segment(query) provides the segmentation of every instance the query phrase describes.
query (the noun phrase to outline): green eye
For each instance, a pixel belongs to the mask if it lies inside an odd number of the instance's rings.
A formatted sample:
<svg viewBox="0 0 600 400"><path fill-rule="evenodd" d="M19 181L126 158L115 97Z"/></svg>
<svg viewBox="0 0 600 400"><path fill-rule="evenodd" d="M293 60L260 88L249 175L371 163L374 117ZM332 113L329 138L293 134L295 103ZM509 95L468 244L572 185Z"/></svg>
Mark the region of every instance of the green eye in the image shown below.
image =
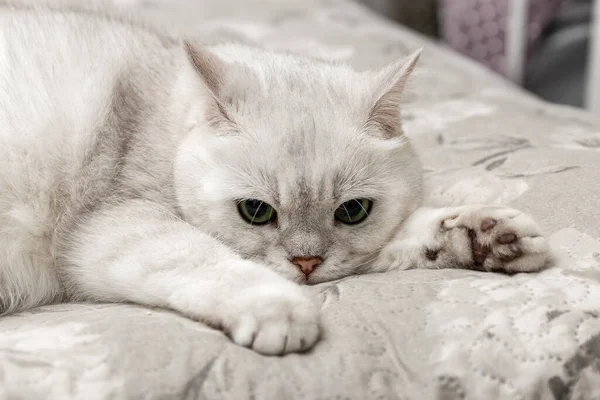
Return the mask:
<svg viewBox="0 0 600 400"><path fill-rule="evenodd" d="M372 208L373 204L372 200L360 198L350 200L340 205L336 210L334 214L336 220L346 224L357 224L365 220L368 216Z"/></svg>
<svg viewBox="0 0 600 400"><path fill-rule="evenodd" d="M247 200L243 200L238 203L238 211L244 220L253 225L264 225L274 220L276 216L276 213L271 205L259 200L253 199L249 199Z"/></svg>

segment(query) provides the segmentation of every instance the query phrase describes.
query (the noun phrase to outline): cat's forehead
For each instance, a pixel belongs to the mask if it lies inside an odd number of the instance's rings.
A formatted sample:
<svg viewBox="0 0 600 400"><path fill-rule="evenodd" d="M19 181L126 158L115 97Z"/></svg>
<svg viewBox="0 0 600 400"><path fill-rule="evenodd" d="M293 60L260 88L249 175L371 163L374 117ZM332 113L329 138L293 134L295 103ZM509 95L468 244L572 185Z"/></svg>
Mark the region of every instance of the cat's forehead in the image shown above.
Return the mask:
<svg viewBox="0 0 600 400"><path fill-rule="evenodd" d="M233 170L242 171L244 175L240 180L246 188L244 195L270 201L288 212L297 214L311 210L328 210L341 202L360 197L377 197L383 181L389 180L389 172L381 161L388 155L370 148L368 141L364 141L361 146L357 143L353 150L343 146L336 149L302 144L296 148L292 145L264 149L255 142L247 139L239 143L244 155L233 160L236 165Z"/></svg>
<svg viewBox="0 0 600 400"><path fill-rule="evenodd" d="M317 177L301 173L297 169L296 171L289 169L287 174L278 177L278 200L281 206L298 212L302 212L317 207L321 204L328 204L335 198L335 185L327 174Z"/></svg>
<svg viewBox="0 0 600 400"><path fill-rule="evenodd" d="M353 98L351 94L331 83L318 84L315 80L310 84L295 77L288 79L279 77L277 83L272 82L260 87L252 87L260 84L235 85L231 92L223 96L224 105L228 112L244 134L254 136L254 140L266 149L285 152L289 157L315 157L320 150L331 155L331 151L339 151L340 148L349 146L353 138L361 129L367 119L368 107L362 104L363 99L358 96ZM291 83L295 79L297 84Z"/></svg>
<svg viewBox="0 0 600 400"><path fill-rule="evenodd" d="M345 66L318 62L290 55L257 51L253 49L230 47L217 54L228 64L226 80L220 88L219 97L234 122L238 125L240 132L239 150L244 156L231 161L247 172L249 186L268 194L272 199L286 208L300 210L306 205L331 204L341 200L347 200L349 196L363 197L378 191L378 180L387 179L381 172L386 153L379 148L382 140L365 134L364 130L372 107L373 82L371 75L358 73Z"/></svg>
<svg viewBox="0 0 600 400"><path fill-rule="evenodd" d="M292 123L300 117L309 121L317 119L321 116L336 114L346 114L350 111L364 108L362 93L351 87L351 78L347 84L339 77L328 79L325 74L314 71L287 70L277 71L269 69L265 71L255 70L246 70L248 66L239 66L239 73L230 75L223 86L219 96L232 111L243 117L257 117L286 116Z"/></svg>
<svg viewBox="0 0 600 400"><path fill-rule="evenodd" d="M251 106L264 112L268 109L277 114L296 113L309 110L314 114L322 110L326 111L338 107L345 109L362 105L365 94L370 93L369 87L372 83L369 75L358 73L345 65L338 65L296 56L289 54L273 53L268 51L234 46L227 46L218 50L217 54L226 61L227 65L219 95L224 101L229 103L241 113L253 111Z"/></svg>

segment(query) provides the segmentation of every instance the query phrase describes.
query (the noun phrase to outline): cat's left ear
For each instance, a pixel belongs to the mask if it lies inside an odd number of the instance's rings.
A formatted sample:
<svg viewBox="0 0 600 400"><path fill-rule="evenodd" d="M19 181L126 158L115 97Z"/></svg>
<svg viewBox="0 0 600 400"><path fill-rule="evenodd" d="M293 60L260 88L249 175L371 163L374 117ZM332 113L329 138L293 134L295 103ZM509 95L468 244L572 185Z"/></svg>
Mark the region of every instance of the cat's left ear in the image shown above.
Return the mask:
<svg viewBox="0 0 600 400"><path fill-rule="evenodd" d="M225 125L230 126L234 125L232 120L228 114L225 107L219 98L221 87L224 81L227 67L220 59L207 48L193 44L188 41L184 41L183 45L188 58L196 74L200 79L204 86L208 95L208 101L206 105L206 116L208 121L215 126L221 126Z"/></svg>
<svg viewBox="0 0 600 400"><path fill-rule="evenodd" d="M403 135L401 122L400 107L401 100L408 80L416 65L424 48L420 48L408 56L385 67L378 72L378 84L376 87L373 105L370 111L367 126L371 126L378 130L384 138L389 139Z"/></svg>

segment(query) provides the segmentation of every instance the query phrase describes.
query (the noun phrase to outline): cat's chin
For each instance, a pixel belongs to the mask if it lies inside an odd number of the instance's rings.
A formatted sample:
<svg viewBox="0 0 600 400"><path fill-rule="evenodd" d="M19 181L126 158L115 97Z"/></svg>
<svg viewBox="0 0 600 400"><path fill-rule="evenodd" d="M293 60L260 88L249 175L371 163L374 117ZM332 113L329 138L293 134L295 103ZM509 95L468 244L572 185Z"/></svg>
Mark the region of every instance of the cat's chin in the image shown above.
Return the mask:
<svg viewBox="0 0 600 400"><path fill-rule="evenodd" d="M312 274L314 275L310 275L306 278L304 278L302 283L299 284L309 285L313 285L334 281L343 278L342 276L338 277L330 277L322 276L318 274Z"/></svg>
<svg viewBox="0 0 600 400"><path fill-rule="evenodd" d="M287 278L299 285L313 285L329 281L332 279L327 279L320 277L311 275L307 276L303 274L295 276L291 278Z"/></svg>
<svg viewBox="0 0 600 400"><path fill-rule="evenodd" d="M313 273L307 276L293 268L290 270L286 270L286 268L274 268L275 271L286 279L291 281L299 285L314 285L337 280L353 274L340 274L340 271L335 269L336 268L331 269L330 266L324 266L323 270L316 269Z"/></svg>
<svg viewBox="0 0 600 400"><path fill-rule="evenodd" d="M283 275L286 279L290 280L299 285L314 285L339 279L342 277L332 277L324 276L316 271L316 272L307 276L303 274L299 273L292 276L288 275Z"/></svg>

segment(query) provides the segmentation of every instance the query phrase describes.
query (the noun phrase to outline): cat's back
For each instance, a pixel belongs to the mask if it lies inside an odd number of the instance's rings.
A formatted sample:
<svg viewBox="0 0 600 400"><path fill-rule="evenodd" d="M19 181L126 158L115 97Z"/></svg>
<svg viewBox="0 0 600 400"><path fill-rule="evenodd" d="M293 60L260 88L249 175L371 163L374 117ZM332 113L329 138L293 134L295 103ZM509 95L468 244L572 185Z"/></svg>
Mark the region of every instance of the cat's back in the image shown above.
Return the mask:
<svg viewBox="0 0 600 400"><path fill-rule="evenodd" d="M140 53L152 48L153 36L132 26L105 18L82 13L41 9L18 9L0 8L0 140L18 142L35 137L36 141L50 137L55 141L59 139L61 132L70 131L73 139L74 133L97 122L105 116L116 81L131 71Z"/></svg>
<svg viewBox="0 0 600 400"><path fill-rule="evenodd" d="M10 279L18 287L20 273L25 283L32 270L48 268L52 262L54 226L67 210L87 206L81 202L111 180L109 175L119 161L119 146L117 134L106 127L115 112L116 103L122 100L131 76L139 76L151 70L160 70L151 64L160 62L160 58L165 56L163 39L136 26L90 14L40 9L13 9L0 7L0 285ZM46 281L54 281L55 275L49 272ZM39 296L48 296L42 288ZM3 299L0 292L0 310ZM40 265L45 260L48 266Z"/></svg>
<svg viewBox="0 0 600 400"><path fill-rule="evenodd" d="M163 39L138 27L102 16L77 12L42 9L13 9L0 7L0 215L2 210L1 193L9 192L9 186L14 191L20 182L31 178L30 186L38 186L42 183L52 184L55 180L54 174L66 174L83 166L97 141L103 139L98 136L115 107L115 96L131 85L131 77L145 74L154 69L151 62L158 63L165 55Z"/></svg>
<svg viewBox="0 0 600 400"><path fill-rule="evenodd" d="M6 209L7 195L34 200L30 192L34 192L39 197L54 190L58 180L72 179L91 157L90 153L99 140L108 140L98 136L110 114L114 112L115 94L119 87L123 87L132 75L139 74L140 59L161 47L160 39L132 25L90 14L42 9L13 9L0 7L0 219Z"/></svg>

